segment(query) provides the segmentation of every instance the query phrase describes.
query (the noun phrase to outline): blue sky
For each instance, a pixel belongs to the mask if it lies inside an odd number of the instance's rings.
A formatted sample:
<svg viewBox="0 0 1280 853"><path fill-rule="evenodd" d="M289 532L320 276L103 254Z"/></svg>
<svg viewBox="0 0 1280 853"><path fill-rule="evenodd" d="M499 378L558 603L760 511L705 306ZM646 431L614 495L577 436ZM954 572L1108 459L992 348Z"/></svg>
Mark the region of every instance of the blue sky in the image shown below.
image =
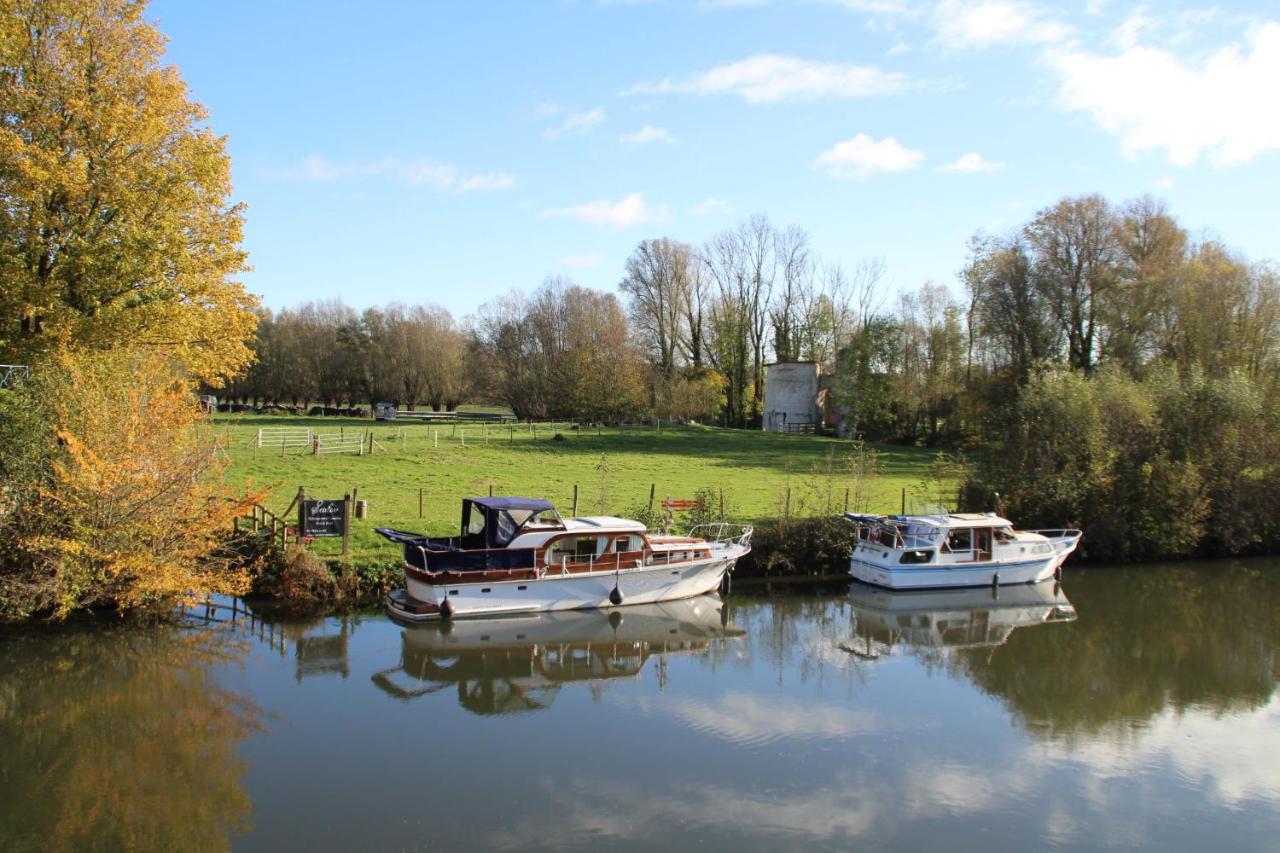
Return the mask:
<svg viewBox="0 0 1280 853"><path fill-rule="evenodd" d="M1280 186L1280 9L1275 2L1234 4L973 2L894 0L435 3L267 2L153 0L147 14L170 38L168 54L230 145L237 200L248 203L246 243L254 270L243 279L272 308L336 296L357 307L396 301L437 303L461 316L514 287L529 290L553 273L605 291L615 289L626 257L640 239L664 235L698 243L754 212L806 228L826 261L885 260L887 295L932 280L956 288L969 237L979 229L1007 231L1064 195L1099 192L1117 201L1147 193L1166 199L1183 224L1201 236L1217 236L1253 259L1280 258L1275 202Z"/></svg>

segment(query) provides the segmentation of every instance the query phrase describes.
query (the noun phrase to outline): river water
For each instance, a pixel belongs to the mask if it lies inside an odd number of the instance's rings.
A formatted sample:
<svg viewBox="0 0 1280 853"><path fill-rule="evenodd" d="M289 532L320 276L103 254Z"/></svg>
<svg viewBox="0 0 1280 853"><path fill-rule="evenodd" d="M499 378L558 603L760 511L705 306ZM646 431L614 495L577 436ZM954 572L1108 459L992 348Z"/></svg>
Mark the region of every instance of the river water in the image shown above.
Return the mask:
<svg viewBox="0 0 1280 853"><path fill-rule="evenodd" d="M712 597L662 606L506 620L460 621L447 628L399 626L380 614L267 624L236 615L236 624L8 631L0 636L0 849L486 850L597 849L1018 851L1035 850L1280 850L1280 560L1068 571L1063 585L952 593L887 594L862 587L822 593Z"/></svg>

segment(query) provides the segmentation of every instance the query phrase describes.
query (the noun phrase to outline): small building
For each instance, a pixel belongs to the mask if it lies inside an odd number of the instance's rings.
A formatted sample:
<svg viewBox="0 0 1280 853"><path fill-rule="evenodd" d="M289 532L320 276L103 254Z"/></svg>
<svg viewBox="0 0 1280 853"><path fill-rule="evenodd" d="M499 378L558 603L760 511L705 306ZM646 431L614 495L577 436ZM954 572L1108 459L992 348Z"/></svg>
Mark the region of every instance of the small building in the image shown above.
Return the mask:
<svg viewBox="0 0 1280 853"><path fill-rule="evenodd" d="M820 389L819 366L815 361L779 362L766 365L764 404L762 427L763 431L781 433L816 432L820 428L823 411Z"/></svg>

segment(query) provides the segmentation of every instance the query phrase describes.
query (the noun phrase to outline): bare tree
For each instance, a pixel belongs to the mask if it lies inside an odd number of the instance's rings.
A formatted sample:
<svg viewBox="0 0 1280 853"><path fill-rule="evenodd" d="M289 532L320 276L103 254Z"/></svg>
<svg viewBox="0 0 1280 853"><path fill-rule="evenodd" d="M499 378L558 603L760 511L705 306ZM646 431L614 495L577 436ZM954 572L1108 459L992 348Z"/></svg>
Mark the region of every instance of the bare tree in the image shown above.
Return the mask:
<svg viewBox="0 0 1280 853"><path fill-rule="evenodd" d="M697 275L693 248L687 244L664 238L641 241L626 262L626 273L618 288L628 297L628 312L634 329L652 356L661 375L668 379L674 374L677 356L683 348L686 331L684 324L694 279Z"/></svg>
<svg viewBox="0 0 1280 853"><path fill-rule="evenodd" d="M793 225L775 234L774 250L781 279L773 299L770 313L773 329L773 350L778 361L794 361L800 358L805 331L805 308L813 303L813 260L807 232Z"/></svg>

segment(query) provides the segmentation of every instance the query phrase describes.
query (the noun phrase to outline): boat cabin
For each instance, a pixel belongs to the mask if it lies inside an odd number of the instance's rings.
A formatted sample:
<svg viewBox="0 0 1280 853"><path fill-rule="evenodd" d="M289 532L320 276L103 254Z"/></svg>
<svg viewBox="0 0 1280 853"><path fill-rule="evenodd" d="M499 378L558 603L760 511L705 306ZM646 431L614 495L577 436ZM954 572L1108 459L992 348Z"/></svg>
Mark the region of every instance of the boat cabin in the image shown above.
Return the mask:
<svg viewBox="0 0 1280 853"><path fill-rule="evenodd" d="M848 513L844 516L858 527L858 547L876 551L900 551L898 562L904 564L975 562L992 561L1000 547L1017 543L1019 538L1011 522L994 514L980 513L955 513L924 516L870 516ZM1045 545L1045 552L1053 550Z"/></svg>

